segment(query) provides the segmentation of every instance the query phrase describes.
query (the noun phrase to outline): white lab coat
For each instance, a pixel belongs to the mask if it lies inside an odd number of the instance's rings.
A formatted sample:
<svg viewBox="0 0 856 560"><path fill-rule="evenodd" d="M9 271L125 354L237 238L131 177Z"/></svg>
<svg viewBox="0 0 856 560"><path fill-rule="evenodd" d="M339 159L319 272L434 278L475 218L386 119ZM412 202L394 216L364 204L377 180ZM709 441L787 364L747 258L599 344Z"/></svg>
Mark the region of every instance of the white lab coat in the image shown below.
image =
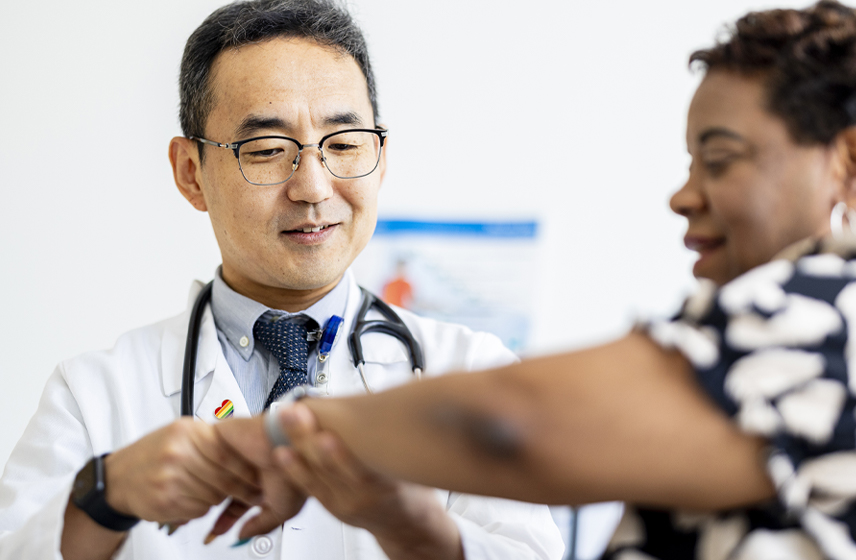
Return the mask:
<svg viewBox="0 0 856 560"><path fill-rule="evenodd" d="M90 457L119 449L178 418L183 357L190 309L179 316L124 334L111 350L87 353L61 363L48 381L37 410L8 461L0 486L0 560L60 560L59 545L65 509L74 475ZM204 547L202 543L221 508L215 506L207 515L184 526L169 538L154 522L139 522L115 557L125 560L163 560L280 558L284 559L355 560L387 558L369 532L340 523L312 498L300 513L276 530L238 548L230 548L236 539L233 531ZM436 490L438 496L461 530L466 557L470 559L561 558L563 543L547 507ZM495 336L427 319L399 309L402 318L423 347L428 376L454 370L471 370L506 364L516 359ZM233 402L236 416L249 416L248 408L222 352L209 306L204 314L200 337L195 389L196 415L201 421L216 422L214 412L226 398ZM363 337L368 376L375 391L413 379L407 356L400 343L386 335L371 333ZM350 361L346 337L342 336L331 354L327 393L338 396L365 392L357 372ZM359 290L349 274L344 279L350 284L343 333L349 333L360 302ZM191 305L202 284L196 283L191 291Z"/></svg>

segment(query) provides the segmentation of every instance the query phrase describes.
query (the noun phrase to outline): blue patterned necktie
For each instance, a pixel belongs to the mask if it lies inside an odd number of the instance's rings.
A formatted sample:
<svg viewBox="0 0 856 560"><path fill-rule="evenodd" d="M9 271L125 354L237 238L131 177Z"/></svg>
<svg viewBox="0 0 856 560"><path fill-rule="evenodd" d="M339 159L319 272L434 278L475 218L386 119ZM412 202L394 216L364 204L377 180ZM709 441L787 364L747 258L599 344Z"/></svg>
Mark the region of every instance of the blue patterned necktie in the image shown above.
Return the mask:
<svg viewBox="0 0 856 560"><path fill-rule="evenodd" d="M308 383L308 371L307 367L309 348L307 337L309 331L305 325L286 320L271 321L260 317L253 327L254 338L276 357L280 366L280 373L264 405L265 410L269 408L272 403L294 387Z"/></svg>

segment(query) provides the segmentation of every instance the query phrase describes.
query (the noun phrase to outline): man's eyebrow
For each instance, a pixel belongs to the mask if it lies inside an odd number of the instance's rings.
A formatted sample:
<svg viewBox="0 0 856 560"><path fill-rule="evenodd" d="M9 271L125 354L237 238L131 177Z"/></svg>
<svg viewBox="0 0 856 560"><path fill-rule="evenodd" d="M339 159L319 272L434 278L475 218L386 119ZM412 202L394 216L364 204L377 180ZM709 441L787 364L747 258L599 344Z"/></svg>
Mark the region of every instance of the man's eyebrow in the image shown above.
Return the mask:
<svg viewBox="0 0 856 560"><path fill-rule="evenodd" d="M364 124L362 119L356 112L344 112L335 114L324 119L324 125L360 125Z"/></svg>
<svg viewBox="0 0 856 560"><path fill-rule="evenodd" d="M249 115L242 121L236 130L236 134L239 138L248 136L260 130L271 129L287 129L288 125L285 121L277 117L266 117L255 115Z"/></svg>
<svg viewBox="0 0 856 560"><path fill-rule="evenodd" d="M722 127L715 127L704 130L699 136L699 144L703 145L709 140L720 137L745 142L745 138L733 131Z"/></svg>
<svg viewBox="0 0 856 560"><path fill-rule="evenodd" d="M236 135L240 138L247 137L261 130L268 130L273 129L286 130L290 127L289 123L278 117L267 117L256 115L249 115L240 123L236 130ZM339 125L364 125L363 119L356 112L343 112L331 115L323 120L324 126Z"/></svg>

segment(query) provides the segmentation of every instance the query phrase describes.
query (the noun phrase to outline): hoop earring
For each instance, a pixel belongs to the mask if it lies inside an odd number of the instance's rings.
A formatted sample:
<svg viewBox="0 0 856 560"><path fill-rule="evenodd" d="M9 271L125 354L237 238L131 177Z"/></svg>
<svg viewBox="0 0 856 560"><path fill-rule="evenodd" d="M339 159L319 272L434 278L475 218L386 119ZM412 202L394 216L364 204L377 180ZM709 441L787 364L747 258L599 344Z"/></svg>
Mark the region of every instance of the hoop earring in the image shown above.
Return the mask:
<svg viewBox="0 0 856 560"><path fill-rule="evenodd" d="M830 227L832 235L835 239L840 239L845 236L844 225L844 218L847 217L848 234L852 235L856 234L856 212L852 209L844 202L838 202L833 208L830 217Z"/></svg>

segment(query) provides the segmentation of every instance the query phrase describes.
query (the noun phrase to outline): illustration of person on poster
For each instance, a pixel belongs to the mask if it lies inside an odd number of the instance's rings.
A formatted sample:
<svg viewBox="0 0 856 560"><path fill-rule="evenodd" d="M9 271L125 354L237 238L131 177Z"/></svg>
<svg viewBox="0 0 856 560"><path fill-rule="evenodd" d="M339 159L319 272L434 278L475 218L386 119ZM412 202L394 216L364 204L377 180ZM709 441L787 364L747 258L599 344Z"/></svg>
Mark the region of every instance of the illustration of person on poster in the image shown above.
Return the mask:
<svg viewBox="0 0 856 560"><path fill-rule="evenodd" d="M382 298L386 303L406 309L412 309L413 293L413 289L412 285L407 278L407 262L403 259L399 259L397 262L394 275L384 286L382 292Z"/></svg>

